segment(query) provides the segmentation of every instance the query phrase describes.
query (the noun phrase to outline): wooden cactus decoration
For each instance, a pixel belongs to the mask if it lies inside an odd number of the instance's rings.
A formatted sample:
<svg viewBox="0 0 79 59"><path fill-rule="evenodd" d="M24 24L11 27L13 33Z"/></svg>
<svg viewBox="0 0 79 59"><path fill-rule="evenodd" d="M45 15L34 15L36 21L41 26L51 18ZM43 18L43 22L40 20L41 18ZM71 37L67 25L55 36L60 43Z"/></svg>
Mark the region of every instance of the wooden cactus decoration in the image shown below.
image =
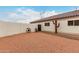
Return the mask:
<svg viewBox="0 0 79 59"><path fill-rule="evenodd" d="M55 26L55 33L57 34L59 32L57 31L60 25L61 24L56 21L58 20L54 20L52 21Z"/></svg>

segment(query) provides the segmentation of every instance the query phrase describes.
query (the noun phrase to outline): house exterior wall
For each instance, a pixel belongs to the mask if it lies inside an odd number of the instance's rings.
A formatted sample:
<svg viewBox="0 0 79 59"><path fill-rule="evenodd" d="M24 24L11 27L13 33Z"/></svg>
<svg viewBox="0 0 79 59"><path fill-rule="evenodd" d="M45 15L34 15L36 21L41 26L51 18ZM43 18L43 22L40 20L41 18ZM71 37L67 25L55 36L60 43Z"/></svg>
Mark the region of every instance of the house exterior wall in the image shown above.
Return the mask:
<svg viewBox="0 0 79 59"><path fill-rule="evenodd" d="M16 34L22 33L26 32L27 24L16 23L4 22L0 22L0 37L11 35Z"/></svg>
<svg viewBox="0 0 79 59"><path fill-rule="evenodd" d="M79 34L79 26L68 26L68 21L71 20L79 20L79 16L77 17L68 18L62 19L58 19L58 23L60 23L60 25L58 29L58 32L62 33L75 34ZM37 25L40 24L42 25L42 31L44 31L55 32L55 28L53 22L51 21L47 21L43 22L35 23L31 24L34 26L32 26L33 28L31 29L36 28L37 28ZM50 24L50 26L45 26L43 25L47 22L51 23Z"/></svg>
<svg viewBox="0 0 79 59"><path fill-rule="evenodd" d="M31 29L32 27L32 32L36 31L35 30L35 28L38 28L38 24L42 25L41 26L42 31L47 31L54 32L54 26L52 21L45 21L46 22L34 23L33 22ZM49 22L50 24L50 26L44 26L46 25L44 24Z"/></svg>
<svg viewBox="0 0 79 59"><path fill-rule="evenodd" d="M51 21L46 21L48 22L43 22L43 31L55 32L53 31L55 31L54 28L55 30L53 22ZM46 25L44 24L49 22L50 24L50 26L44 26Z"/></svg>
<svg viewBox="0 0 79 59"><path fill-rule="evenodd" d="M31 32L35 32L35 28L38 26L35 24L27 24L29 25L25 28L30 28L31 30Z"/></svg>
<svg viewBox="0 0 79 59"><path fill-rule="evenodd" d="M60 27L58 28L58 32L64 33L75 34L79 34L79 26L68 26L68 21L71 20L79 20L79 17L72 17L74 18L70 18L58 20L59 24L60 22Z"/></svg>

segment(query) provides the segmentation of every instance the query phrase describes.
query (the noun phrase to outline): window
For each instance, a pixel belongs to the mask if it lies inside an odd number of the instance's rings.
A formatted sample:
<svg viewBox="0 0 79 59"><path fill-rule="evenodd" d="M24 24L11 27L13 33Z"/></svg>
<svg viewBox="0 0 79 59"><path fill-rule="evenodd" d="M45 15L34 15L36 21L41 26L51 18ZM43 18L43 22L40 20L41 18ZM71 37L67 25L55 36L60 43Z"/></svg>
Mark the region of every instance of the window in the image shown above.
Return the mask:
<svg viewBox="0 0 79 59"><path fill-rule="evenodd" d="M50 23L45 23L45 26L50 26Z"/></svg>
<svg viewBox="0 0 79 59"><path fill-rule="evenodd" d="M68 26L73 26L73 19L72 21L68 21Z"/></svg>
<svg viewBox="0 0 79 59"><path fill-rule="evenodd" d="M74 26L79 26L79 20L74 20Z"/></svg>

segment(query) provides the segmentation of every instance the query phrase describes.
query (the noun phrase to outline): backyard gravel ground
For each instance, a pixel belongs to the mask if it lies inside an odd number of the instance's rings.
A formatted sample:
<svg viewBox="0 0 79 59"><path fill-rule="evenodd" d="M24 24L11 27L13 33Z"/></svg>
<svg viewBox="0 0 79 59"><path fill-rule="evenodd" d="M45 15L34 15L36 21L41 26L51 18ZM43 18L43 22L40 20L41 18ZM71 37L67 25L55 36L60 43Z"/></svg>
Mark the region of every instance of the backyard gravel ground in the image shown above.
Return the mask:
<svg viewBox="0 0 79 59"><path fill-rule="evenodd" d="M69 52L67 53L72 52L79 52L79 40L75 40L62 37L58 36L45 33L41 32L38 32L34 33L25 33L11 36L0 38L0 52L10 52L11 54L11 52L15 53L19 52L17 53L25 53L23 52L27 53L25 52L32 53L55 53L53 52L58 53L62 53L67 52L65 53Z"/></svg>

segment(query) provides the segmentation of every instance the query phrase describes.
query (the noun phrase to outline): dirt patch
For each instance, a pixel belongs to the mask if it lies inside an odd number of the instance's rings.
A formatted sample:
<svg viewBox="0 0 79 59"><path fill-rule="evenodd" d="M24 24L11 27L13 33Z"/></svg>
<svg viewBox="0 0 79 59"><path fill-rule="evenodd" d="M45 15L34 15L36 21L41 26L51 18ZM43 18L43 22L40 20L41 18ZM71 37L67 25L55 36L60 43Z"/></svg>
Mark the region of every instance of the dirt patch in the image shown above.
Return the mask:
<svg viewBox="0 0 79 59"><path fill-rule="evenodd" d="M79 34L72 34L62 33L58 33L56 34L52 32L43 32L45 33L58 36L71 39L78 40L79 40Z"/></svg>
<svg viewBox="0 0 79 59"><path fill-rule="evenodd" d="M79 52L79 41L75 40L73 40L66 38L54 35L48 34L41 32L37 32L35 33L27 33L16 35L11 36L2 38L0 38L0 52L20 52L18 53L22 52L20 53L25 52L33 53L32 52L38 53L37 52L41 53L45 52L43 53L58 52L56 53L60 52L64 53L62 52Z"/></svg>

